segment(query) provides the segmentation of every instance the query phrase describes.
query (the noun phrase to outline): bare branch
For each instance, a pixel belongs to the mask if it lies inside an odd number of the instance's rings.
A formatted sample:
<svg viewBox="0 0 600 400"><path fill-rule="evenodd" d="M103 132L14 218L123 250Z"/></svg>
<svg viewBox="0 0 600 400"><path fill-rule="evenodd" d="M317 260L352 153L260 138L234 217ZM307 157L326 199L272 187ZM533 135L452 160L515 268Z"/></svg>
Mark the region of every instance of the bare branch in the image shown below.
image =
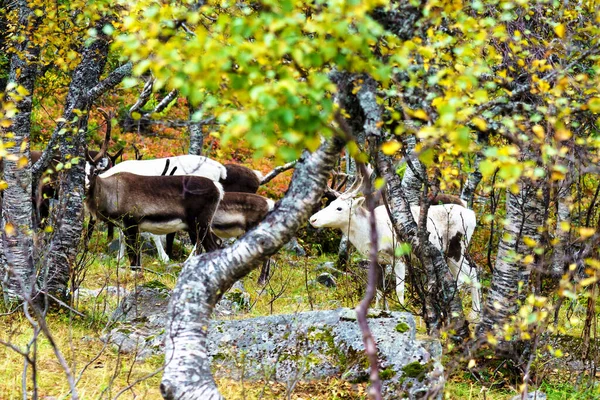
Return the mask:
<svg viewBox="0 0 600 400"><path fill-rule="evenodd" d="M275 168L270 172L266 175L263 178L260 183L260 185L263 185L269 182L277 176L282 173L296 166L297 160L294 161L290 162L283 165Z"/></svg>

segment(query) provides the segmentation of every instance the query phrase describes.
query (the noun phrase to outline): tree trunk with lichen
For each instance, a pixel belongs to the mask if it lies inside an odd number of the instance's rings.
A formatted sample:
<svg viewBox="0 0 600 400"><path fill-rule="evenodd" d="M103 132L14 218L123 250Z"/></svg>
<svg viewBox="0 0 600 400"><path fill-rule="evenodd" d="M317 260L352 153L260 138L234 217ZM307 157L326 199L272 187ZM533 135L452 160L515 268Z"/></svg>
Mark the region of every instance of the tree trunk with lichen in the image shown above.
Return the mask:
<svg viewBox="0 0 600 400"><path fill-rule="evenodd" d="M535 264L534 251L532 245L539 242L541 238L540 229L543 225L544 210L541 191L542 186L541 182L534 182L522 177L519 182L520 191L516 193L507 190L506 209L506 221L499 245L491 286L483 310L483 318L478 330L479 335L492 331L496 331L512 315L518 310L519 302L523 300L527 291L531 269Z"/></svg>
<svg viewBox="0 0 600 400"><path fill-rule="evenodd" d="M203 143L204 139L203 130L203 124L193 123L193 117L196 112L201 108L192 106L188 100L189 118L190 123L189 128L190 139L189 150L189 154L194 155L201 155L203 150Z"/></svg>
<svg viewBox="0 0 600 400"><path fill-rule="evenodd" d="M420 203L421 189L423 185L423 179L426 177L424 169L415 152L416 143L417 143L415 135L408 135L403 138L403 142L405 147L405 160L407 164L404 175L401 182L402 188L408 202L412 205L417 205Z"/></svg>
<svg viewBox="0 0 600 400"><path fill-rule="evenodd" d="M36 272L34 265L32 231L33 225L32 192L32 182L31 171L28 167L30 162L29 145L33 93L35 85L39 48L31 45L29 35L34 35L36 22L32 11L25 2L16 2L21 30L22 40L16 46L16 50L11 59L8 81L20 89L13 94L16 99L16 114L11 119L11 127L1 128L2 138L5 143L10 140L15 145L6 149L8 156L3 160L3 179L7 186L2 195L2 219L0 223L2 262L1 266L2 284L5 302L9 303L21 300L24 289L29 292L34 289Z"/></svg>
<svg viewBox="0 0 600 400"><path fill-rule="evenodd" d="M245 276L269 256L277 252L279 248L289 241L296 231L307 222L310 211L320 199L328 179L329 172L333 167L343 144L340 139L332 139L324 144L312 154L305 154L298 163L288 192L275 209L266 217L264 221L232 245L224 249L191 258L184 266L170 300L169 310L170 322L167 329L165 366L161 386L161 393L165 399L218 399L222 398L218 391L211 373L206 351L207 329L215 305L222 295L238 280Z"/></svg>
<svg viewBox="0 0 600 400"><path fill-rule="evenodd" d="M108 52L108 39L104 34L99 34L96 39L82 50L82 60L73 72L65 107L65 114L72 113L76 109L83 111L73 129L72 135L62 135L59 141L59 147L61 162L68 163L77 156L80 161L72 164L71 168L65 169L60 173L59 199L52 216L54 228L54 234L49 245L49 251L44 263L43 288L50 294L56 297L63 298L67 297L67 290L71 272L71 268L75 261L78 252L83 229L83 201L85 193L85 165L86 137L88 122L88 114L91 104L84 99L90 90L97 85L106 63ZM106 21L104 20L96 27L98 32L102 32L102 28Z"/></svg>
<svg viewBox="0 0 600 400"><path fill-rule="evenodd" d="M556 182L556 201L557 205L556 218L555 237L556 245L554 246L549 268L550 275L557 280L565 273L569 260L568 250L571 228L571 212L572 200L571 191L574 173L572 164L571 162L563 180Z"/></svg>

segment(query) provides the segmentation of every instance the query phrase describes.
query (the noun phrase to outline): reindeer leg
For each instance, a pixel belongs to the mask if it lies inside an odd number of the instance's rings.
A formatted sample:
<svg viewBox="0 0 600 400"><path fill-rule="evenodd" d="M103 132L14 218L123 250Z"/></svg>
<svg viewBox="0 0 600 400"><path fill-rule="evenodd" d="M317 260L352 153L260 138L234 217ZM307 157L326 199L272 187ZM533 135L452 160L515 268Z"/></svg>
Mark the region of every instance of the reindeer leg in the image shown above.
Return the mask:
<svg viewBox="0 0 600 400"><path fill-rule="evenodd" d="M140 238L139 229L137 225L132 222L124 221L124 233L126 238L127 246L127 250L130 262L130 269L137 269L141 268L141 259Z"/></svg>
<svg viewBox="0 0 600 400"><path fill-rule="evenodd" d="M174 232L166 235L166 255L171 258L173 257L173 246L176 232ZM195 245L195 242L191 242L194 243Z"/></svg>
<svg viewBox="0 0 600 400"><path fill-rule="evenodd" d="M107 222L107 240L109 243L113 241L114 237L114 230L115 226L113 223L109 222Z"/></svg>
<svg viewBox="0 0 600 400"><path fill-rule="evenodd" d="M261 270L260 275L258 279L257 284L263 286L267 283L270 273L270 268L271 258L268 258L268 259L264 261Z"/></svg>
<svg viewBox="0 0 600 400"><path fill-rule="evenodd" d="M170 260L169 256L168 256L163 247L160 235L152 234L151 237L153 241L155 244L160 261L164 263L168 263Z"/></svg>
<svg viewBox="0 0 600 400"><path fill-rule="evenodd" d="M87 246L90 240L94 230L96 223L96 219L90 216L90 217L87 228L85 234L85 242L86 246Z"/></svg>

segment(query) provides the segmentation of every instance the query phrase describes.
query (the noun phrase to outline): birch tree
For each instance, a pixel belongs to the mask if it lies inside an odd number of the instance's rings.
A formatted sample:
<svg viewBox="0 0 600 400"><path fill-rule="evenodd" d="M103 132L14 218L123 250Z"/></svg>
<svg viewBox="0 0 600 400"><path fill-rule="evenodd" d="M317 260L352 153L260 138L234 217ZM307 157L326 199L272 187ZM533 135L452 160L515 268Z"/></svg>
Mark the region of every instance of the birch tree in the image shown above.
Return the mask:
<svg viewBox="0 0 600 400"><path fill-rule="evenodd" d="M18 19L20 39L13 44L13 48L6 96L13 99L15 107L13 115L8 124L0 127L3 142L14 141L13 146L8 148L3 161L3 177L5 188L2 201L2 219L0 226L2 233L2 252L4 256L1 267L4 299L8 303L21 300L23 291L31 292L35 286L35 273L32 235L31 235L33 211L31 202L32 194L32 178L30 169L29 144L33 93L35 86L40 49L32 39L40 22L26 2L14 2L13 11Z"/></svg>

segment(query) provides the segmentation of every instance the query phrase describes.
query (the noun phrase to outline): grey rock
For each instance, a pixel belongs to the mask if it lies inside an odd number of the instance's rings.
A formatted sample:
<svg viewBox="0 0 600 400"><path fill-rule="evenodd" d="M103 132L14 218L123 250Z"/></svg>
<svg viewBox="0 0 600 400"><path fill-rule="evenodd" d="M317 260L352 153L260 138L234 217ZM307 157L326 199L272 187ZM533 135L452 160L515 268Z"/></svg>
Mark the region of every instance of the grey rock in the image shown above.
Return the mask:
<svg viewBox="0 0 600 400"><path fill-rule="evenodd" d="M303 257L307 255L306 251L305 250L298 242L297 238L295 237L283 246L283 249L287 251Z"/></svg>
<svg viewBox="0 0 600 400"><path fill-rule="evenodd" d="M336 279L335 278L332 274L328 273L321 273L316 279L317 282L329 288L333 288L337 287Z"/></svg>
<svg viewBox="0 0 600 400"><path fill-rule="evenodd" d="M111 319L114 321L132 323L142 323L149 328L161 328L165 326L167 321L167 312L170 293L167 289L160 287L155 287L141 286L124 298L113 314Z"/></svg>
<svg viewBox="0 0 600 400"><path fill-rule="evenodd" d="M88 297L96 297L102 294L113 296L119 296L123 297L129 294L129 291L123 287L111 286L106 287L97 289L92 289L80 288L75 291L75 297L79 297L83 298Z"/></svg>
<svg viewBox="0 0 600 400"><path fill-rule="evenodd" d="M316 272L326 272L337 278L344 275L345 273L341 271L334 267L335 263L331 261L327 262L324 262L319 264L315 269Z"/></svg>
<svg viewBox="0 0 600 400"><path fill-rule="evenodd" d="M537 390L533 392L528 392L526 397L523 399L528 400L546 400L547 398L546 394L541 391ZM511 398L511 400L522 400L523 398L521 394L520 394Z"/></svg>
<svg viewBox="0 0 600 400"><path fill-rule="evenodd" d="M246 291L241 281L237 281L232 287L215 306L215 317L222 317L229 316L247 312L250 308L250 295Z"/></svg>
<svg viewBox="0 0 600 400"><path fill-rule="evenodd" d="M361 332L357 324L354 310L341 308L336 310L308 312L289 315L277 315L241 320L212 320L207 342L208 350L216 375L236 379L258 380L263 379L280 381L292 386L295 382L338 376L353 382L363 382L368 379L367 363ZM443 368L440 362L442 352L439 340L417 341L414 317L408 313L373 310L369 314L369 325L377 344L385 399L411 398L416 399L431 395L435 398L440 398L444 385ZM163 289L142 287L126 297L112 317L121 325L102 338L122 352L135 352L138 359L162 352L169 294ZM234 291L244 294L243 287L238 285Z"/></svg>
<svg viewBox="0 0 600 400"><path fill-rule="evenodd" d="M365 381L368 377L361 331L355 321L341 318L350 312L346 308L338 310L310 312L291 315L281 315L234 321L214 321L208 337L209 350L217 376L220 372L236 379L267 379L290 383L296 380L320 379L332 376L340 376L354 382ZM411 314L394 312L370 319L369 324L377 342L386 398L393 399L404 397L413 398L423 398L430 388L441 394L444 381L440 362L441 346L437 341L438 353L436 359L415 336L415 322Z"/></svg>

